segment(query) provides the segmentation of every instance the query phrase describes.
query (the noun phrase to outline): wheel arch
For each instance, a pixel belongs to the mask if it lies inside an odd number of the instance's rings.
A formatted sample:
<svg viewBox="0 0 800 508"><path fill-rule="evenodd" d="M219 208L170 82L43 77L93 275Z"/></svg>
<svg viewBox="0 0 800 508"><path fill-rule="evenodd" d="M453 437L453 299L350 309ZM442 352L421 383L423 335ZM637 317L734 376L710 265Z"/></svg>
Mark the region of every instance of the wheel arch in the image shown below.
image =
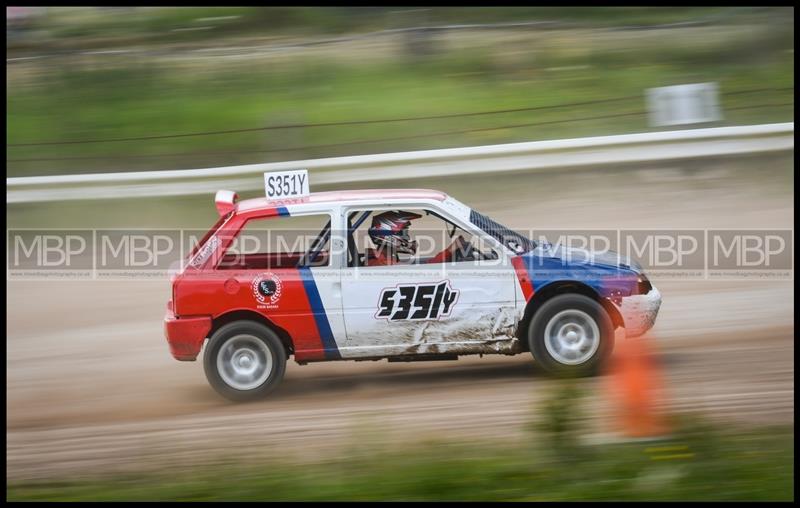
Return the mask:
<svg viewBox="0 0 800 508"><path fill-rule="evenodd" d="M212 319L212 327L207 336L210 337L223 326L232 322L245 320L257 322L266 326L276 333L286 349L287 356L294 353L294 346L291 337L286 330L278 326L261 314L252 310L240 309L227 312Z"/></svg>
<svg viewBox="0 0 800 508"><path fill-rule="evenodd" d="M615 329L624 326L624 321L619 311L613 303L608 299L599 295L596 290L584 282L572 280L564 280L550 283L536 291L526 304L525 310L517 328L517 336L520 340L524 350L528 350L527 330L531 320L540 307L547 301L556 296L564 294L580 294L591 298L599 303L606 311L611 319Z"/></svg>

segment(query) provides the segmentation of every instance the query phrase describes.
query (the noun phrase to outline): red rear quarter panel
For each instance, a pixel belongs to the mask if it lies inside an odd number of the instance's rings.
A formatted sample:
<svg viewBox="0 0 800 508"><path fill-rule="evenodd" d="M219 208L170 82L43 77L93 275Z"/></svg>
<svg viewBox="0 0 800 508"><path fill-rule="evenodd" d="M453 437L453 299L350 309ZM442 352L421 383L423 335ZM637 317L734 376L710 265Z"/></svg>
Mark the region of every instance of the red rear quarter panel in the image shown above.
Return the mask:
<svg viewBox="0 0 800 508"><path fill-rule="evenodd" d="M216 319L228 313L236 311L249 311L257 313L271 323L287 332L292 341L295 352L295 357L298 361L324 359L324 351L305 286L309 269L287 268L247 270L192 271L185 273L176 281L175 306L180 316L192 316L203 315ZM257 298L257 281L260 277L275 278L280 281L280 297L273 301L259 302Z"/></svg>

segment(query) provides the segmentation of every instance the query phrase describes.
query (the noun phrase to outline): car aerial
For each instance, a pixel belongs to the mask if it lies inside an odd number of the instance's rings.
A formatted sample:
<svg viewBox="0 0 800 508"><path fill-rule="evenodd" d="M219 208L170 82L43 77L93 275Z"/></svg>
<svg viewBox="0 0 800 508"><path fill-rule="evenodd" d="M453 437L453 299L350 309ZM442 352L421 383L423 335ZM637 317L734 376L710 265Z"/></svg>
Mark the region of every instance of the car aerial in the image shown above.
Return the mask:
<svg viewBox="0 0 800 508"><path fill-rule="evenodd" d="M576 255L576 251L533 240L498 223L441 191L418 189L293 192L285 179L270 187L265 175L268 196L240 201L233 191L218 191L215 200L220 219L197 244L180 269L171 275L172 292L164 322L169 349L176 360L193 361L203 352L204 371L210 384L223 396L238 401L258 398L272 391L283 378L288 358L300 363L340 360L369 360L408 361L457 359L460 355L529 353L548 372L569 375L595 374L613 350L616 329L624 328L626 338L641 335L653 326L662 298L637 264L610 252Z"/></svg>

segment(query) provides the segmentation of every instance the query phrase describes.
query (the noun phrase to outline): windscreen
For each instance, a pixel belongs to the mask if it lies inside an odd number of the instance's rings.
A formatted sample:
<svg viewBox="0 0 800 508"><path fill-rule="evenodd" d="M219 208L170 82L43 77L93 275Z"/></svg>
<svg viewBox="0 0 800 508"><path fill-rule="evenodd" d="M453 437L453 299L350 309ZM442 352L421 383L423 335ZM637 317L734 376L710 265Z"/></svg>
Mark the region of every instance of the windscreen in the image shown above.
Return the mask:
<svg viewBox="0 0 800 508"><path fill-rule="evenodd" d="M499 241L505 246L514 252L521 253L529 251L535 248L536 244L534 241L498 223L487 216L479 213L473 209L470 213L470 221L491 236Z"/></svg>

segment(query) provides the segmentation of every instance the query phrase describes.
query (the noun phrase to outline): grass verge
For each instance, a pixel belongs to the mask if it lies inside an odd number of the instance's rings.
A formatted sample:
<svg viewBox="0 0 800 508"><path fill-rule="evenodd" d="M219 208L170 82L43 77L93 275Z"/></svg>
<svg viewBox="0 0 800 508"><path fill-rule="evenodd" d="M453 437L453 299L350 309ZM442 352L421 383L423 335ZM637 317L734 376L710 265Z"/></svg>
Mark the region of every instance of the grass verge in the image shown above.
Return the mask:
<svg viewBox="0 0 800 508"><path fill-rule="evenodd" d="M574 438L576 427L552 420L539 427L541 439L511 444L427 442L411 446L404 444L351 451L334 460L311 463L272 462L247 465L228 460L201 467L63 481L45 481L7 484L7 500L109 501L124 500L202 501L219 500L353 500L503 500L507 501L626 500L687 500L710 501L753 500L793 500L793 428L779 427L754 430L723 430L695 418L682 417L672 438L663 441L588 445Z"/></svg>

